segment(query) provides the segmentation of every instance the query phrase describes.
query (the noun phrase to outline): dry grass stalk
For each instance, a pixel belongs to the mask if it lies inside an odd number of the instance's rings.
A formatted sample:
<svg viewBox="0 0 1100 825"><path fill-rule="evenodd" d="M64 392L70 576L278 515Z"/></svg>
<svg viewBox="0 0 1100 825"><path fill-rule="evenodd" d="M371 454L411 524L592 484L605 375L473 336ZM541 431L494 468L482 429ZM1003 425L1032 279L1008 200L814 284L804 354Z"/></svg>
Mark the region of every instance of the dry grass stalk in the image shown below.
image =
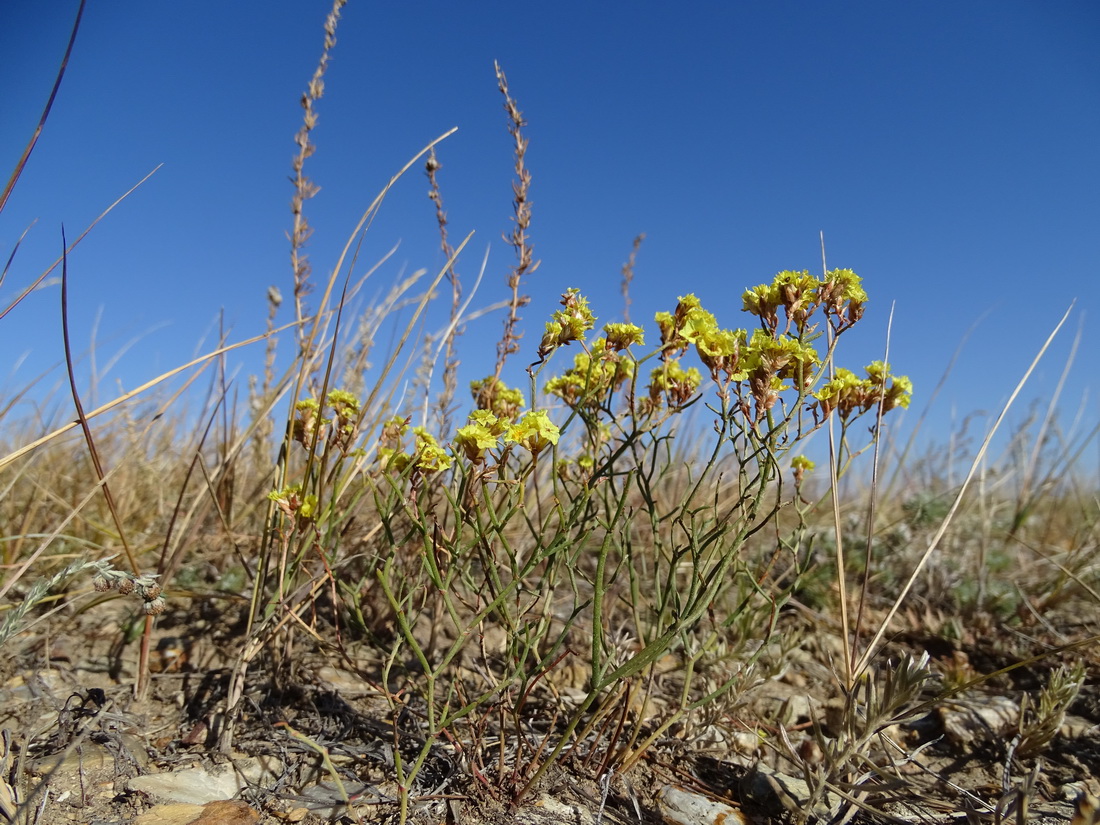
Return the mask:
<svg viewBox="0 0 1100 825"><path fill-rule="evenodd" d="M88 225L64 252L71 253L90 232L101 221L116 207L134 192L161 168L163 164L159 164L113 202ZM4 309L0 311L0 321L13 310L32 292L41 286L48 276L62 264L62 256L59 257L35 279L16 295Z"/></svg>
<svg viewBox="0 0 1100 825"><path fill-rule="evenodd" d="M309 140L318 118L313 106L324 94L324 77L330 54L336 43L335 33L341 10L347 0L335 0L325 23L325 35L322 54L306 91L302 95L303 125L294 138L299 150L292 162L294 191L292 202L291 259L294 286L293 292L297 322L302 325L308 314L304 304L305 298L313 289L310 282L311 266L303 250L313 231L303 213L305 201L316 195L320 188L304 175L305 161L315 152L315 145ZM305 327L299 325L298 334L300 347L306 347Z"/></svg>
<svg viewBox="0 0 1100 825"><path fill-rule="evenodd" d="M461 308L462 286L457 272L452 265L448 270L447 278L451 286L450 324L445 338L444 365L441 381L442 385L438 401L439 431L445 433L451 431L451 419L457 388L457 371L459 363L456 354L456 343L460 330L458 323ZM441 166L433 147L425 164L425 170L430 185L429 196L436 208L436 220L440 235L440 247L445 259L453 259L454 251L448 239L447 219L437 175Z"/></svg>
<svg viewBox="0 0 1100 825"><path fill-rule="evenodd" d="M1003 407L997 419L988 432L966 475L951 507L939 529L932 538L893 604L850 673L856 678L867 668L889 626L890 622L901 607L914 584L945 534L962 502L968 487L980 468L994 436L1005 419L1013 403L1022 390L1041 359L1068 318L1072 309L1072 304L1048 336Z"/></svg>
<svg viewBox="0 0 1100 825"><path fill-rule="evenodd" d="M504 107L508 115L508 132L512 137L516 179L512 185L513 192L514 224L511 235L506 238L515 251L517 261L509 274L508 286L512 295L502 337L497 346L497 358L494 376L499 380L507 357L518 351L520 334L518 330L519 310L529 303L529 297L520 295L519 291L522 279L525 275L534 273L539 265L533 258L533 249L527 234L531 220L531 203L529 198L531 175L526 165L528 140L521 130L527 125L517 104L510 94L506 76L496 61L494 65L499 89L505 100Z"/></svg>
<svg viewBox="0 0 1100 825"><path fill-rule="evenodd" d="M72 29L65 53L60 64L51 92L32 137L25 148L0 196L0 212L2 212L31 155L44 128L64 76L79 29L84 9L86 4L86 0L81 0Z"/></svg>
<svg viewBox="0 0 1100 825"><path fill-rule="evenodd" d="M630 291L634 275L637 254L646 237L644 232L635 237L628 259L623 265L621 271L621 292L624 301L623 318L624 323L630 323L630 309L632 302Z"/></svg>

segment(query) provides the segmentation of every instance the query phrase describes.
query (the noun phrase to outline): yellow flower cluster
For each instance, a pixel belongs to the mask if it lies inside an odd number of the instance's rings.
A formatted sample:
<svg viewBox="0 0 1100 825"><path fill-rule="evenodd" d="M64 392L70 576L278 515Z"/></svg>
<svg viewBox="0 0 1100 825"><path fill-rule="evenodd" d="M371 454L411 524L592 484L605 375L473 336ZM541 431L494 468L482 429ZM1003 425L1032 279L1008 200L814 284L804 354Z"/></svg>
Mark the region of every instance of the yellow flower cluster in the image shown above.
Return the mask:
<svg viewBox="0 0 1100 825"><path fill-rule="evenodd" d="M344 454L349 453L359 434L360 416L360 402L354 394L344 390L336 389L330 391L326 397L327 406L333 411L334 419L323 417L323 408L316 398L303 399L295 404L295 416L292 427L292 437L308 449L313 449L315 444L337 448Z"/></svg>
<svg viewBox="0 0 1100 825"><path fill-rule="evenodd" d="M692 367L684 369L677 358L665 362L651 372L648 388L650 405L654 408L659 408L666 404L670 408L676 409L687 404L694 396L702 382L702 376L698 369Z"/></svg>
<svg viewBox="0 0 1100 825"><path fill-rule="evenodd" d="M513 443L525 448L536 456L542 451L558 442L561 430L550 420L545 411L528 411L516 424L500 419L487 410L476 410L470 414L470 423L458 429L454 440L456 451L462 452L471 462L478 463L484 461L486 451L504 444Z"/></svg>
<svg viewBox="0 0 1100 825"><path fill-rule="evenodd" d="M572 408L582 405L597 406L605 399L608 393L617 389L634 374L634 360L620 357L604 337L592 342L591 353L582 352L575 354L573 367L560 376L549 380L545 387L546 392L558 396Z"/></svg>
<svg viewBox="0 0 1100 825"><path fill-rule="evenodd" d="M699 358L709 370L714 381L723 381L719 374L724 374L726 382L743 380L746 376L741 367L741 352L746 340L746 332L742 330L729 330L720 328L714 315L702 308L694 293L678 298L678 304L675 313L660 312L654 317L661 330L662 343L668 353L683 352L691 345L695 346Z"/></svg>
<svg viewBox="0 0 1100 825"><path fill-rule="evenodd" d="M700 369L682 366L679 357L692 348L725 399L732 394L743 414L759 421L778 403L782 392L794 388L801 396L810 391L821 372L821 359L811 344L810 317L820 309L838 333L861 318L867 298L856 273L840 268L819 279L804 271L782 271L770 282L743 292L743 308L762 322L754 330L724 329L693 293L679 297L675 311L655 314L660 333L660 365L653 369L640 408L647 414L661 408L678 411L696 399L703 379ZM575 287L566 291L538 347L540 363L559 347L578 341L584 349L574 356L572 367L545 383L545 391L574 409L600 409L613 393L635 377L637 363L629 348L644 345L643 329L629 322L604 324L604 335L584 347L584 337L596 323L587 299ZM476 465L486 461L490 451L501 450L496 459L501 461L510 444L520 446L535 456L557 444L561 433L544 410L520 412L525 405L522 392L507 387L495 376L470 383L477 408L455 433L451 451ZM867 367L867 378L859 379L843 368L809 398L818 421L838 410L842 418L881 403L884 410L908 406L912 388L908 378L890 376L888 366L878 362ZM415 447L410 454L400 449L409 422L395 418L385 427L379 454L383 466L403 472L412 465L419 474L437 473L452 466L452 457L424 428L414 428ZM345 431L360 413L354 398L330 393L338 433ZM296 424L296 438L327 425L315 404L302 402ZM798 476L812 468L808 461L794 465ZM779 308L783 308L787 323L780 329Z"/></svg>
<svg viewBox="0 0 1100 825"><path fill-rule="evenodd" d="M883 413L898 407L907 409L911 401L912 383L906 376L890 376L889 365L881 361L876 361L866 367L867 378L860 379L848 369L838 368L833 379L827 382L814 394L816 409L824 419L836 411L843 420L855 413L868 411L881 402Z"/></svg>
<svg viewBox="0 0 1100 825"><path fill-rule="evenodd" d="M396 443L397 447L382 446L378 449L379 460L384 469L391 469L398 473L404 473L411 465L416 473L423 475L435 473L451 468L452 459L429 431L422 427L411 427L415 442L413 452L407 453L400 449L401 441L409 428L407 420L396 417L388 422L383 431L383 442Z"/></svg>
<svg viewBox="0 0 1100 825"><path fill-rule="evenodd" d="M861 285L861 278L848 268L828 271L823 280L810 275L808 271L780 271L770 284L761 284L745 292L742 297L744 310L760 318L768 329L774 333L779 327L778 308L783 306L787 319L784 332L790 333L792 325L799 335L807 330L809 317L820 307L831 320L837 333L849 327L862 317L867 296Z"/></svg>
<svg viewBox="0 0 1100 825"><path fill-rule="evenodd" d="M301 483L293 483L280 490L274 491L268 494L268 499L274 502L282 513L295 522L300 525L316 520L318 507L318 499L316 495L310 494L303 495Z"/></svg>
<svg viewBox="0 0 1100 825"><path fill-rule="evenodd" d="M557 348L575 341L583 341L585 333L593 328L596 318L590 310L587 299L580 295L578 289L570 288L563 294L561 304L565 308L554 313L551 321L546 324L546 328L537 353L541 363Z"/></svg>
<svg viewBox="0 0 1100 825"><path fill-rule="evenodd" d="M484 379L471 382L471 390L477 409L489 411L499 418L509 420L514 420L525 405L522 393L519 389L510 389L501 380L491 376Z"/></svg>

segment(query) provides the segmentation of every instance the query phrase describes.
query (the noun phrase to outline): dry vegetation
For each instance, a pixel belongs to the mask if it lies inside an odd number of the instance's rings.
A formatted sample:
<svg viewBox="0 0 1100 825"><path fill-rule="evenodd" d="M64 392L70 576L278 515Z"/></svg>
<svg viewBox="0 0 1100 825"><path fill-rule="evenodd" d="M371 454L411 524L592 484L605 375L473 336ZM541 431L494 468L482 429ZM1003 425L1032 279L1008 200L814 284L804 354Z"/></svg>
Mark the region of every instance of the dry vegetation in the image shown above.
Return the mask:
<svg viewBox="0 0 1100 825"><path fill-rule="evenodd" d="M881 450L882 418L909 401L910 384L879 361L856 374L844 369L844 333L863 318L867 297L852 271L784 272L743 295L748 329L726 329L689 294L649 327L610 323L597 332L585 296L569 289L533 352L519 338L524 281L535 271L524 119L499 67L497 73L515 151L513 249L498 361L463 399L456 376L460 329L471 319L446 223L435 141L401 170L425 165L447 262L426 289L410 279L358 319L342 314L357 279L346 256L386 193L373 203L327 278L318 281L304 254L312 132L341 4L326 21L324 55L307 90L294 170L292 326L275 328L281 296L271 291L269 330L254 342L227 343L182 371L188 383L170 397L157 394L164 378L96 410L83 410L74 380L77 422L60 428L13 414L18 396L0 405L1 700L0 817L24 822L127 820L151 802L126 784L133 776L250 755L276 757L278 766L243 795L271 819L304 816L311 786L331 789L336 816L363 821L506 821L548 795L610 821L658 821L658 789L672 784L738 803L751 818L822 822L1018 818L1100 787L1096 645L1098 512L1095 484L1080 481L1075 462L1097 440L1057 430L1056 401L1019 428L1000 458L977 449L917 458L912 447ZM267 342L268 366L245 405L232 404L223 367L236 346ZM416 320L445 283L451 310L442 340L416 340ZM368 350L396 306L411 306L413 319L389 353ZM534 362L522 391L500 381L510 357ZM807 435L828 440L830 460L816 468L799 454ZM82 761L76 786L68 754L88 761L97 747L112 755L96 769ZM277 346L294 348L293 368L277 375ZM627 311L637 241L622 276ZM877 470L867 484L844 483L870 466ZM410 376L418 393L398 395Z"/></svg>

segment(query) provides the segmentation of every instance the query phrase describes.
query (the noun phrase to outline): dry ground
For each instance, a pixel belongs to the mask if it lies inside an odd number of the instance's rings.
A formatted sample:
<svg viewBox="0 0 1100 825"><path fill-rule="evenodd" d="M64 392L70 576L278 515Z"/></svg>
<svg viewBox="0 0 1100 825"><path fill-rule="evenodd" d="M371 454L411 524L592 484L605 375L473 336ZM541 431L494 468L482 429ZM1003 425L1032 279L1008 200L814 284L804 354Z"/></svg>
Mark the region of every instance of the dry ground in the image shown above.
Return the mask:
<svg viewBox="0 0 1100 825"><path fill-rule="evenodd" d="M231 762L216 746L239 627L233 601L179 597L157 624L154 679L148 700L135 701L132 694L137 642L124 642L131 603L119 598L70 615L64 609L16 640L3 663L0 718L8 753L5 777L26 802L19 815L41 825L77 822L129 822L158 803L155 795L130 789L137 776ZM416 822L493 823L536 821L662 822L657 793L669 784L735 803L751 822L791 822L801 814L805 788L781 738L811 767L823 761L811 727L816 719L825 737L836 736L838 694L831 667L838 644L832 628L808 610L785 615L786 632L805 634L786 671L745 693L738 704L688 732L672 728L631 771L600 783L602 753L575 754L565 758L517 812L507 806L509 790L481 774L455 743L438 742L419 779L411 819ZM850 816L855 821L994 822L996 804L1016 822L1025 788L1029 821L1069 821L1077 792L1100 793L1100 670L1091 646L1064 657L1087 656L1090 676L1050 746L1036 758L1015 761L1006 776L1007 750L1015 729L1013 710L1024 693L1036 698L1058 656L1012 669L884 734L878 760L894 759L894 768L856 794L861 806L846 811L834 795L815 819ZM266 768L240 794L266 822L348 816L331 776L338 773L363 822L387 822L394 814L394 749L419 745L414 706L397 735L372 683L375 654L352 640L340 651L297 648L281 674L257 667L250 678L247 708L236 733L232 758L267 757ZM986 628L954 642L936 634L912 633L895 638L887 654L927 651L944 681L994 672L1089 634L1078 610L1066 610L1043 621ZM500 756L495 746L475 762L485 770ZM333 765L327 770L315 747L327 747ZM553 708L545 703L544 731L553 722ZM622 718L626 727L640 723L633 711Z"/></svg>

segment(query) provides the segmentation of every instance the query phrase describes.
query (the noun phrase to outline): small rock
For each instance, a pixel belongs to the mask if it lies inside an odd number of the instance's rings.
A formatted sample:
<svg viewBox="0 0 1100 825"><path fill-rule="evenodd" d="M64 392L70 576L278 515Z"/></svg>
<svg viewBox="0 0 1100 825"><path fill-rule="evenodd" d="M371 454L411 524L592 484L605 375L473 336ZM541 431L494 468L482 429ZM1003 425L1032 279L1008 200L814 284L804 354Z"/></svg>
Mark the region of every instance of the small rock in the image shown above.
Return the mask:
<svg viewBox="0 0 1100 825"><path fill-rule="evenodd" d="M364 783L347 781L337 785L331 781L322 781L303 790L301 796L306 810L328 821L347 814L347 799L353 806L391 800L378 787Z"/></svg>
<svg viewBox="0 0 1100 825"><path fill-rule="evenodd" d="M200 805L179 803L158 805L136 818L132 825L254 825L260 821L260 814L244 802L236 801L218 801Z"/></svg>
<svg viewBox="0 0 1100 825"><path fill-rule="evenodd" d="M148 794L168 801L201 805L210 802L232 799L241 788L238 778L231 769L216 774L209 771L204 767L193 767L182 770L136 777L127 781L127 786L129 790Z"/></svg>
<svg viewBox="0 0 1100 825"><path fill-rule="evenodd" d="M100 744L85 742L75 748L30 761L30 770L37 775L54 777L63 776L68 774L102 769L113 763L112 757Z"/></svg>
<svg viewBox="0 0 1100 825"><path fill-rule="evenodd" d="M184 803L158 804L139 816L133 821L132 825L188 825L200 816L204 806Z"/></svg>
<svg viewBox="0 0 1100 825"><path fill-rule="evenodd" d="M347 670L330 666L323 666L318 669L317 674L318 679L322 686L346 699L373 695L377 694L377 689L373 687L360 676Z"/></svg>
<svg viewBox="0 0 1100 825"><path fill-rule="evenodd" d="M969 751L975 742L989 742L1009 735L1018 728L1019 704L1010 698L1003 696L970 695L968 701L945 704L938 709L944 732L949 742L959 750Z"/></svg>
<svg viewBox="0 0 1100 825"><path fill-rule="evenodd" d="M263 785L269 783L282 772L283 764L273 757L249 757L236 760L231 764L212 770L201 766L163 773L145 775L127 780L128 790L149 794L170 802L198 804L232 799L243 789L251 785Z"/></svg>
<svg viewBox="0 0 1100 825"><path fill-rule="evenodd" d="M203 806L201 815L189 825L254 825L260 821L260 814L244 802L235 800L228 800L209 803Z"/></svg>
<svg viewBox="0 0 1100 825"><path fill-rule="evenodd" d="M516 825L544 825L566 823L573 825L591 825L595 821L592 814L589 810L565 803L548 795L543 795L533 805L522 809L516 813L515 821Z"/></svg>
<svg viewBox="0 0 1100 825"><path fill-rule="evenodd" d="M765 736L755 731L749 730L743 730L733 733L731 740L732 748L735 753L746 755L753 755L761 751L766 740Z"/></svg>
<svg viewBox="0 0 1100 825"><path fill-rule="evenodd" d="M730 805L712 800L699 794L676 786L666 785L659 792L657 798L659 810L665 821L671 825L748 825L748 820L743 813Z"/></svg>
<svg viewBox="0 0 1100 825"><path fill-rule="evenodd" d="M1087 789L1085 783L1081 781L1074 781L1062 785L1059 789L1059 798L1064 801L1073 802L1079 798L1083 794L1087 793Z"/></svg>

